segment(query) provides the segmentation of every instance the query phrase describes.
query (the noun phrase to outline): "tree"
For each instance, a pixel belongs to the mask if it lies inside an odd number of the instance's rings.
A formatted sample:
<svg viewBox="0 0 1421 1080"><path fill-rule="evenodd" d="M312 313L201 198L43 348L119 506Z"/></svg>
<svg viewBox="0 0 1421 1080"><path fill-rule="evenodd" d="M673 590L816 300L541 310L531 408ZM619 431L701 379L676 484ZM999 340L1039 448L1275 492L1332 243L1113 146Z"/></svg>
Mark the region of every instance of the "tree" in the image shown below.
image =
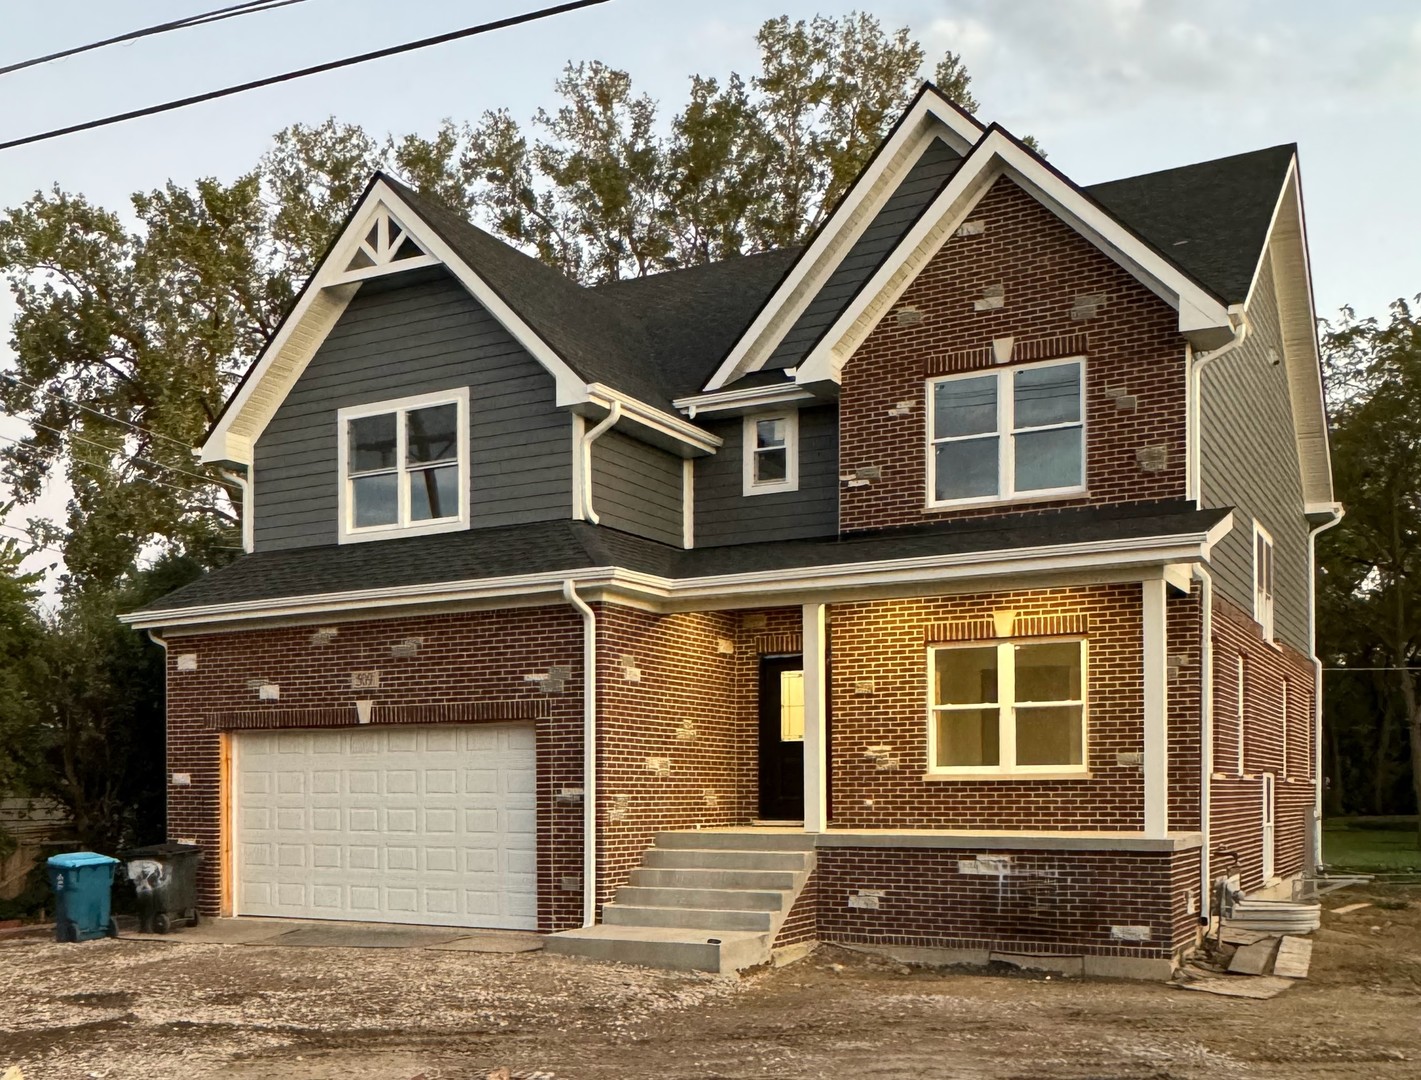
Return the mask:
<svg viewBox="0 0 1421 1080"><path fill-rule="evenodd" d="M1373 780L1379 798L1388 786L1389 741L1398 733L1405 739L1414 807L1421 809L1421 562L1421 432L1415 419L1421 415L1421 323L1404 300L1393 303L1388 321L1357 319L1350 309L1325 333L1326 368L1332 418L1332 456L1337 493L1348 509L1343 523L1320 538L1324 655L1358 666L1383 668L1371 689L1377 707L1376 758ZM1329 696L1329 703L1364 692L1354 684Z"/></svg>
<svg viewBox="0 0 1421 1080"><path fill-rule="evenodd" d="M32 795L37 780L40 742L39 720L40 714L34 690L38 679L38 648L42 631L32 608L40 575L22 573L19 565L25 553L14 540L0 541L0 798ZM13 840L0 825L0 858L13 851Z"/></svg>

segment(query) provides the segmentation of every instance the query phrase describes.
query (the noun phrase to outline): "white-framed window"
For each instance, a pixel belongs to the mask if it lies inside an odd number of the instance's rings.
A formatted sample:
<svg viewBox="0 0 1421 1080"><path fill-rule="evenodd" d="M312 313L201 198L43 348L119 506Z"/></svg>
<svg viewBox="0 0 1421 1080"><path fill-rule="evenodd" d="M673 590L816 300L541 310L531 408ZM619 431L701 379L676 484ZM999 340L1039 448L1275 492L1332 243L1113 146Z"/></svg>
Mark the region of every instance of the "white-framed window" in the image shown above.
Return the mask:
<svg viewBox="0 0 1421 1080"><path fill-rule="evenodd" d="M928 772L944 775L1086 774L1086 706L1087 644L1083 638L1024 640L937 646L928 649Z"/></svg>
<svg viewBox="0 0 1421 1080"><path fill-rule="evenodd" d="M745 495L796 491L798 486L798 413L794 409L779 413L746 414L743 423L743 490Z"/></svg>
<svg viewBox="0 0 1421 1080"><path fill-rule="evenodd" d="M1262 525L1255 520L1253 526L1254 610L1254 618L1260 624L1265 640L1272 641L1274 637L1274 546L1272 537Z"/></svg>
<svg viewBox="0 0 1421 1080"><path fill-rule="evenodd" d="M1245 658L1241 653L1236 660L1236 711L1237 753L1237 773L1242 776L1245 771L1245 693L1246 677Z"/></svg>
<svg viewBox="0 0 1421 1080"><path fill-rule="evenodd" d="M339 541L345 543L398 535L418 535L467 527L469 519L469 395L467 386L447 391L345 408L338 411L339 499Z"/></svg>
<svg viewBox="0 0 1421 1080"><path fill-rule="evenodd" d="M936 378L927 382L927 490L929 507L942 507L1082 492L1085 487L1085 414L1084 359L1074 358Z"/></svg>

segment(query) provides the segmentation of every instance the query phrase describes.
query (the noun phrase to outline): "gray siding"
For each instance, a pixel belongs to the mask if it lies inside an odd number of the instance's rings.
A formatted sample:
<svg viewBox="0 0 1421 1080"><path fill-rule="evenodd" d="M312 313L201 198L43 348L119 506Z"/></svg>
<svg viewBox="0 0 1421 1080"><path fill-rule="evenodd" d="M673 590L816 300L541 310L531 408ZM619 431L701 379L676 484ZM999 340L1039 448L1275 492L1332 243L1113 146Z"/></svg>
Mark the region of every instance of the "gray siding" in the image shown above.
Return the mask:
<svg viewBox="0 0 1421 1080"><path fill-rule="evenodd" d="M683 464L680 458L615 431L608 431L592 445L593 507L602 525L681 547L683 539Z"/></svg>
<svg viewBox="0 0 1421 1080"><path fill-rule="evenodd" d="M797 492L743 495L743 420L739 418L702 423L705 428L724 440L724 446L713 456L695 460L695 543L697 547L835 535L838 528L838 408L831 405L801 409L799 420L799 482Z"/></svg>
<svg viewBox="0 0 1421 1080"><path fill-rule="evenodd" d="M555 407L554 379L451 277L421 275L407 286L389 281L363 286L311 361L260 438L255 449L255 540L258 551L337 543L337 409L464 386L470 386L471 527L478 528L568 517L571 505L571 417Z"/></svg>
<svg viewBox="0 0 1421 1080"><path fill-rule="evenodd" d="M834 320L920 215L945 182L956 170L962 159L940 139L935 139L926 149L885 204L787 334L766 363L766 368L783 368L797 364Z"/></svg>
<svg viewBox="0 0 1421 1080"><path fill-rule="evenodd" d="M1235 506L1235 527L1213 551L1213 568L1217 589L1248 612L1253 608L1252 522L1256 518L1272 535L1275 547L1275 636L1307 652L1308 600L1307 532L1299 462L1286 375L1281 363L1275 366L1270 358L1283 355L1271 259L1266 259L1249 315L1252 330L1246 344L1203 369L1201 405L1201 493L1205 507Z"/></svg>

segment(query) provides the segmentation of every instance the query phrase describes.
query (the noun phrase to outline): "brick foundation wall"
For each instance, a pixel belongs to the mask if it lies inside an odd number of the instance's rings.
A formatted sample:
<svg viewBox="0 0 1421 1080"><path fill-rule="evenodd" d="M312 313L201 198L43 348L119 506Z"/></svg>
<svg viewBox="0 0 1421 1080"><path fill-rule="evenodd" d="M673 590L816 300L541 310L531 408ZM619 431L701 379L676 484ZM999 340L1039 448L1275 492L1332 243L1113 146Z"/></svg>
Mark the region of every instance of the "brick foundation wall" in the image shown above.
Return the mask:
<svg viewBox="0 0 1421 1080"><path fill-rule="evenodd" d="M1192 864L1197 875L1197 859L1190 853L987 851L978 849L834 848L818 850L818 936L823 941L1061 955L1087 955L1151 959L1167 958L1194 938L1193 924L1176 910L1183 906L1183 888ZM849 895L856 890L883 890L878 909L849 908ZM1124 942L1112 936L1112 926L1149 927L1148 942ZM1007 874L963 872L987 858L1006 860Z"/></svg>
<svg viewBox="0 0 1421 1080"><path fill-rule="evenodd" d="M1227 852L1237 853L1244 890L1262 888L1262 829L1263 773L1275 774L1276 824L1274 874L1285 878L1305 869L1307 825L1314 806L1313 665L1304 655L1284 643L1263 641L1261 629L1248 612L1214 593L1213 628L1214 771L1211 786L1211 872L1215 877L1232 872L1233 863ZM1238 769L1237 664L1238 656L1244 657L1244 761L1242 775ZM1282 720L1284 678L1288 681L1286 740Z"/></svg>
<svg viewBox="0 0 1421 1080"><path fill-rule="evenodd" d="M840 523L843 532L929 520L1085 504L1128 503L1183 498L1185 487L1185 351L1174 310L1005 177L997 181L968 217L986 224L982 235L951 238L911 284L897 306L918 308L923 321L901 327L891 313L868 335L844 369L840 405L840 472L877 465L882 475L864 487L841 486ZM1086 354L1087 497L979 509L925 512L925 379L929 370L939 374L991 364L990 342L1005 335L1016 337L1016 361ZM995 310L976 312L973 304L991 284L1004 287L1005 305ZM1071 317L1076 297L1097 294L1105 301L1092 318ZM1157 446L1167 450L1164 465L1155 472L1142 467L1136 453ZM1121 394L1136 398L1133 410L1116 406ZM889 415L901 402L912 406L907 415ZM1086 343L1055 341L1084 334Z"/></svg>
<svg viewBox="0 0 1421 1080"><path fill-rule="evenodd" d="M811 870L804 888L794 902L772 943L772 948L777 949L815 940L818 933L818 918L820 907L818 870Z"/></svg>
<svg viewBox="0 0 1421 1080"><path fill-rule="evenodd" d="M356 698L375 700L374 722L502 722L521 711L536 715L539 927L544 930L563 929L581 922L581 892L561 888L563 877L581 875L582 808L557 804L553 796L564 786L581 787L581 682L582 624L570 606L555 606L326 624L337 628L336 636L324 641L312 625L170 637L168 656L168 770L190 773L193 785L168 789L168 836L195 838L207 854L199 872L200 909L216 915L220 907L220 727L257 726L243 717L258 716L261 726L330 726L332 718L354 725ZM546 693L523 678L526 673L545 672L554 665L565 665L570 673L559 692ZM379 689L352 691L351 673L379 671ZM259 701L253 680L279 684L280 702ZM414 656L396 657L391 649L414 638L420 639ZM196 653L197 671L178 671L178 655Z"/></svg>
<svg viewBox="0 0 1421 1080"><path fill-rule="evenodd" d="M832 661L832 822L849 828L940 828L1080 830L1095 829L1139 830L1143 821L1143 774L1140 765L1119 764L1117 754L1143 752L1143 719L1141 590L1136 583L837 604L829 608ZM924 779L927 757L927 627L938 623L984 620L1003 607L1024 615L1085 615L1089 645L1087 684L1087 758L1092 776L1080 779ZM891 748L889 762L871 761L864 753L868 746ZM1182 732L1177 754L1187 753L1187 735Z"/></svg>

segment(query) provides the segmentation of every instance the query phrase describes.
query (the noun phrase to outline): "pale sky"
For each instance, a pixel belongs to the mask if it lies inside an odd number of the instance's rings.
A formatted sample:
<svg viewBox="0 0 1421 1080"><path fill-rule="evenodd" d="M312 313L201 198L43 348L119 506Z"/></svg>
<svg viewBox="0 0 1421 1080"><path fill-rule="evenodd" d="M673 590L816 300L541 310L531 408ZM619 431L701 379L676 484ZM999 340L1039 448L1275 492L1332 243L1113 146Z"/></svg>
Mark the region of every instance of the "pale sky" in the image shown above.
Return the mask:
<svg viewBox="0 0 1421 1080"><path fill-rule="evenodd" d="M335 116L376 133L431 132L443 117L464 120L503 106L525 122L539 106L556 106L552 85L567 60L599 60L631 72L634 84L661 101L667 118L679 108L691 73L721 76L755 69L754 31L765 18L871 11L888 27L907 26L929 51L929 68L945 48L962 53L982 107L979 118L1040 139L1055 165L1083 185L1287 142L1299 143L1317 306L1324 317L1345 303L1381 316L1392 299L1421 292L1418 122L1421 118L1421 5L1401 0L1341 4L1302 0L823 0L614 0L600 7L158 116L0 153L0 208L53 184L124 211L132 192L207 176L229 179L250 168L281 127ZM0 141L543 7L550 0L403 0L307 0L291 7L173 33L0 77ZM222 5L216 0L0 0L0 65ZM0 365L13 307L0 299Z"/></svg>

